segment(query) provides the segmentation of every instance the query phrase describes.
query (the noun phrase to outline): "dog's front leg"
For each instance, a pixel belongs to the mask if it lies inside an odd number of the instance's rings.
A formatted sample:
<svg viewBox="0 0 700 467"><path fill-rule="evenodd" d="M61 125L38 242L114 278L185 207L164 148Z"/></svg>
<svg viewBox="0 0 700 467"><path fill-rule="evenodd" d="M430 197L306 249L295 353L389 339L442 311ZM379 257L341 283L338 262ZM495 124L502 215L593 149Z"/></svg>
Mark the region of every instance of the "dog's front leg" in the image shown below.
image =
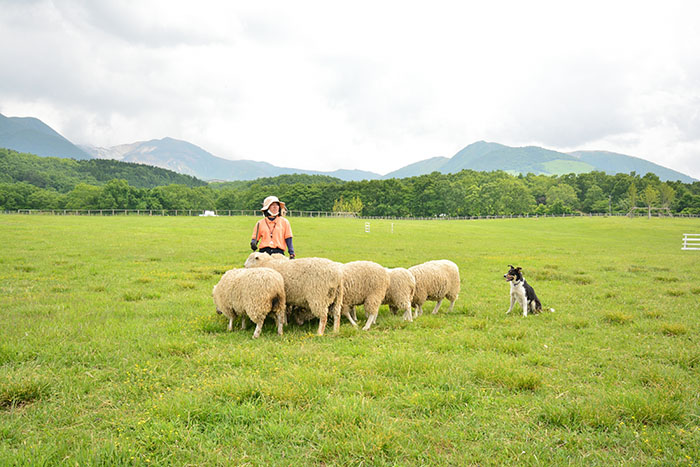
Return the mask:
<svg viewBox="0 0 700 467"><path fill-rule="evenodd" d="M511 293L510 300L510 306L506 313L507 314L511 312L513 307L515 303L515 298Z"/></svg>
<svg viewBox="0 0 700 467"><path fill-rule="evenodd" d="M527 300L524 300L522 304L523 306L523 316L526 317L527 317L528 313L528 311L527 313L528 307Z"/></svg>

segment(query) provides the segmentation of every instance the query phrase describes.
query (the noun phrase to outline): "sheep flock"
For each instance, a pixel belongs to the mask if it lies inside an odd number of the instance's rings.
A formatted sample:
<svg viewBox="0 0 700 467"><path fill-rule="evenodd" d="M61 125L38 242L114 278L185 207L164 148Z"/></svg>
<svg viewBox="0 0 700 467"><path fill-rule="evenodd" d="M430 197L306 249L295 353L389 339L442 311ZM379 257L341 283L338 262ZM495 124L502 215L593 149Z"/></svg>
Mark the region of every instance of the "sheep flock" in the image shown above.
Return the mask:
<svg viewBox="0 0 700 467"><path fill-rule="evenodd" d="M355 261L343 264L324 258L300 258L291 260L283 255L254 252L249 255L243 267L227 271L215 286L212 293L217 312L229 318L228 330L232 331L233 319L240 316L243 330L247 319L256 324L254 338L259 337L265 318L269 315L275 316L278 334L283 334L283 325L292 322L300 324L312 319L319 319L317 334L323 336L329 316L333 318L333 332L338 333L342 316L354 327L358 326L355 306L363 305L367 319L362 330L368 330L376 322L380 305L388 305L392 313L403 312L403 319L411 322L423 313L423 304L427 301L436 301L432 314L437 313L443 300L449 300L451 312L460 290L460 279L458 266L450 260L434 260L407 268L386 268L373 261Z"/></svg>

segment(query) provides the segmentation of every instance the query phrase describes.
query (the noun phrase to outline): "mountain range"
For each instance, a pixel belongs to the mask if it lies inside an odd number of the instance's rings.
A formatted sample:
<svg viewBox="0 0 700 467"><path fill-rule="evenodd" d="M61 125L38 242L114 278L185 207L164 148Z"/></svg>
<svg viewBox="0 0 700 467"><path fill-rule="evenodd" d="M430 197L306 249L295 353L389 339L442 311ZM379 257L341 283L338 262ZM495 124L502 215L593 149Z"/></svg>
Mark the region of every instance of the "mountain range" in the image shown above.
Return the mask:
<svg viewBox="0 0 700 467"><path fill-rule="evenodd" d="M326 175L348 181L359 180L402 178L427 174L432 172L453 173L466 169L480 171L502 170L512 174L529 173L552 175L561 175L571 173L584 173L596 170L610 174L635 172L641 175L652 172L662 180L679 180L685 183L691 183L697 180L684 174L636 157L604 151L581 151L565 153L534 146L520 147L511 147L496 143L480 141L469 145L451 157L434 157L408 165L385 175L359 170L338 170L331 172L322 172L275 166L268 163L249 160L231 160L218 157L191 143L171 138L156 139L104 148L86 145L76 146L47 125L35 118L6 117L0 114L0 147L46 156L63 157L78 159L111 159L150 165L197 177L204 180L232 181L237 180L248 180L294 173Z"/></svg>

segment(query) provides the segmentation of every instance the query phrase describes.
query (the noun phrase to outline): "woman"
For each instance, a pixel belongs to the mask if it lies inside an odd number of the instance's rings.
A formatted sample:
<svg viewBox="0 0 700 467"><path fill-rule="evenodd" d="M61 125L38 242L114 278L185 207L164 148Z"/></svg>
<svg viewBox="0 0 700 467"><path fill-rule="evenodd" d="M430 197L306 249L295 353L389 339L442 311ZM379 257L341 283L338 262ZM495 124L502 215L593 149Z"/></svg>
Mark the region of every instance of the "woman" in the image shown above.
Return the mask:
<svg viewBox="0 0 700 467"><path fill-rule="evenodd" d="M294 260L295 256L292 240L292 233L291 226L288 220L282 217L286 211L285 204L274 196L268 196L263 202L262 210L265 217L257 222L254 229L251 243L251 247L254 252L260 246L260 252L271 254L276 253L283 254L288 249L290 258Z"/></svg>

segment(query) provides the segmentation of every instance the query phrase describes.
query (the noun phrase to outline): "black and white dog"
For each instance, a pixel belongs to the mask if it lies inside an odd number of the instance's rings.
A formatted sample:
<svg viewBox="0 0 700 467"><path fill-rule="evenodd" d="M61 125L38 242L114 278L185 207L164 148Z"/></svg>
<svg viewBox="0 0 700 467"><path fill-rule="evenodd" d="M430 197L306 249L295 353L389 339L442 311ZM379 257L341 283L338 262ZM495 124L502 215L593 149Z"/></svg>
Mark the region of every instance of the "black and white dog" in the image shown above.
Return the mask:
<svg viewBox="0 0 700 467"><path fill-rule="evenodd" d="M510 307L506 313L510 313L515 303L519 303L523 308L523 316L528 316L528 310L532 313L538 313L542 311L542 306L540 301L536 295L534 289L525 280L522 273L522 268L509 265L509 270L504 276L505 280L510 282ZM549 311L554 312L554 309L550 308Z"/></svg>

